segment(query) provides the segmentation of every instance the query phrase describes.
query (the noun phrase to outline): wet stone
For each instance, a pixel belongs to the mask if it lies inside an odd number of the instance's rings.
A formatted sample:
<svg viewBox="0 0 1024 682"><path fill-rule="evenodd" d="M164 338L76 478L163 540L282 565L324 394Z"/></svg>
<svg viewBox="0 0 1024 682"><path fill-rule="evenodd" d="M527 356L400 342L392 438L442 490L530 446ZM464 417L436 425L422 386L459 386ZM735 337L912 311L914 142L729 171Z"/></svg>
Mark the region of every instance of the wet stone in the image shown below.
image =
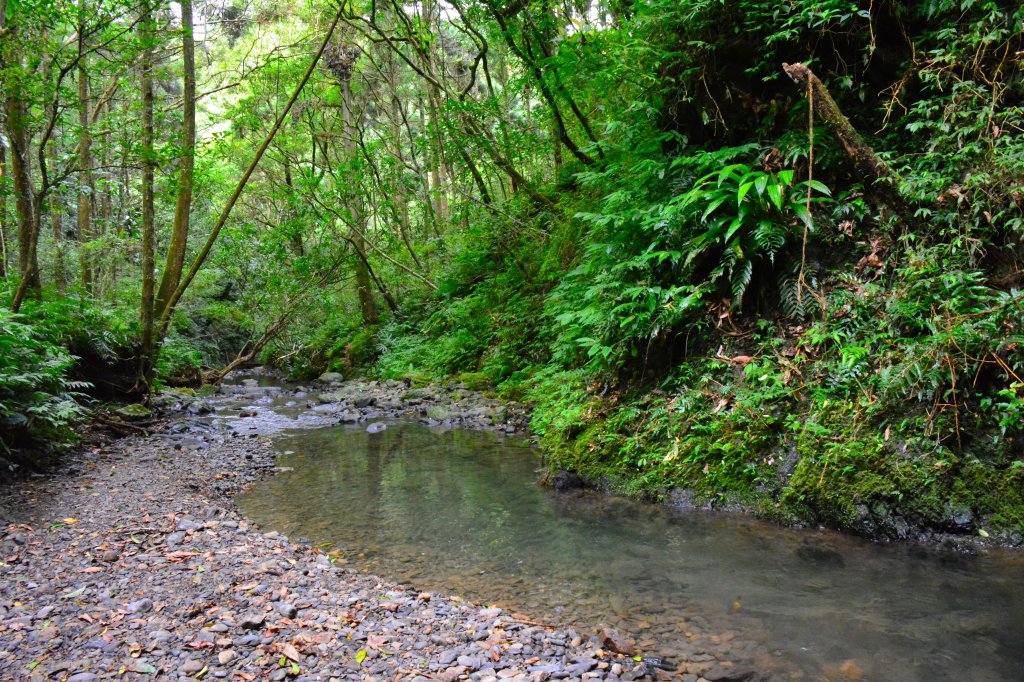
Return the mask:
<svg viewBox="0 0 1024 682"><path fill-rule="evenodd" d="M181 673L189 674L196 673L202 670L204 666L202 662L194 659L190 659L185 661L179 669Z"/></svg>

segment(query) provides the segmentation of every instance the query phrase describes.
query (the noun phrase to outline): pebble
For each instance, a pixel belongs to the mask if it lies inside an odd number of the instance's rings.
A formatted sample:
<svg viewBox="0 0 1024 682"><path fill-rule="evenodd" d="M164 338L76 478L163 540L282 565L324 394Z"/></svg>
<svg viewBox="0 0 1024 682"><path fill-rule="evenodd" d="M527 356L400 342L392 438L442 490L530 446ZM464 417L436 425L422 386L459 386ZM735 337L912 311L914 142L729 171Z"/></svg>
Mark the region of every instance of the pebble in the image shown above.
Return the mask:
<svg viewBox="0 0 1024 682"><path fill-rule="evenodd" d="M179 671L186 674L196 673L202 670L204 666L203 663L194 659L188 659L179 669Z"/></svg>
<svg viewBox="0 0 1024 682"><path fill-rule="evenodd" d="M137 614L145 613L153 609L154 605L153 601L147 598L132 602L128 604L128 610L130 613Z"/></svg>

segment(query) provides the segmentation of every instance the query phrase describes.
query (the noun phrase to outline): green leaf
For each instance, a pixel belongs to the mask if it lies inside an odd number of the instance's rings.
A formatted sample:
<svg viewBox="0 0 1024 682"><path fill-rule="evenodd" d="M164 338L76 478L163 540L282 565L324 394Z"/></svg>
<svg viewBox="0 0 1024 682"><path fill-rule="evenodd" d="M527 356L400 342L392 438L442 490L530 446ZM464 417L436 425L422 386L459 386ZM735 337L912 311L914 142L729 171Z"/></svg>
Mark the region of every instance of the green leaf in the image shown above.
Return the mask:
<svg viewBox="0 0 1024 682"><path fill-rule="evenodd" d="M742 217L736 217L731 223L726 233L725 238L725 242L728 243L732 238L735 233L743 226L744 222Z"/></svg>
<svg viewBox="0 0 1024 682"><path fill-rule="evenodd" d="M366 657L367 653L365 649L362 649L357 652L355 656L355 660L357 664L362 664Z"/></svg>
<svg viewBox="0 0 1024 682"><path fill-rule="evenodd" d="M742 183L737 192L737 204L741 203L746 195L754 184L753 180Z"/></svg>
<svg viewBox="0 0 1024 682"><path fill-rule="evenodd" d="M754 185L758 196L763 196L765 189L768 184L769 179L767 175L761 174L754 180Z"/></svg>
<svg viewBox="0 0 1024 682"><path fill-rule="evenodd" d="M727 197L722 197L718 198L711 202L704 212L701 219L702 221L707 219L714 211L726 201Z"/></svg>

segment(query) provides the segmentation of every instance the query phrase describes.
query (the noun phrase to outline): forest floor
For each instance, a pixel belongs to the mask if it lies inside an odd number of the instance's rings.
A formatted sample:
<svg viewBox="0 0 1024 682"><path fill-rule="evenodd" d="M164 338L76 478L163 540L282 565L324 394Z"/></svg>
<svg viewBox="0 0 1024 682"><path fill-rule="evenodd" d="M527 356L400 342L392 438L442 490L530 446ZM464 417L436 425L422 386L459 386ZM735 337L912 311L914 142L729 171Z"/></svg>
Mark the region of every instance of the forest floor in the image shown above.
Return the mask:
<svg viewBox="0 0 1024 682"><path fill-rule="evenodd" d="M673 662L674 676L614 649L629 647L614 631L592 635L536 622L533 618L434 594L423 593L335 564L329 556L273 532L263 532L239 514L231 499L238 490L274 471L276 454L264 436L239 434L199 444L174 433L132 437L89 448L68 459L61 473L27 480L0 490L0 521L5 525L0 545L0 680L61 680L68 682L107 679L350 680L644 679L741 680L755 677L751 669L705 655L701 661Z"/></svg>

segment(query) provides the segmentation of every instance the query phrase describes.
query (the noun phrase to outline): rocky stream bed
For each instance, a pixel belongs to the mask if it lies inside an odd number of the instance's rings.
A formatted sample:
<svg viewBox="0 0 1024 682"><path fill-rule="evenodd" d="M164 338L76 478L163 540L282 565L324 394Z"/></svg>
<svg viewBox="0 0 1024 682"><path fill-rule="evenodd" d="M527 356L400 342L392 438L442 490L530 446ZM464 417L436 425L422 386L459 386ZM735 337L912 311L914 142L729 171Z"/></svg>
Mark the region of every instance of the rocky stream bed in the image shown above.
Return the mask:
<svg viewBox="0 0 1024 682"><path fill-rule="evenodd" d="M414 680L681 679L687 682L760 679L748 665L734 659L731 638L689 631L691 659L666 662L639 657L628 635L597 627L585 632L446 595L426 593L354 571L306 543L261 530L240 515L231 499L240 489L274 472L276 454L266 437L284 428L372 421L381 417L412 416L434 426L484 428L513 433L525 426L525 413L462 388L412 390L400 383L335 385L320 391L296 387L283 391L251 378L212 401L171 396L163 401L176 411L163 433L128 437L88 448L69 458L59 474L25 480L0 491L0 680L204 679L247 680Z"/></svg>

